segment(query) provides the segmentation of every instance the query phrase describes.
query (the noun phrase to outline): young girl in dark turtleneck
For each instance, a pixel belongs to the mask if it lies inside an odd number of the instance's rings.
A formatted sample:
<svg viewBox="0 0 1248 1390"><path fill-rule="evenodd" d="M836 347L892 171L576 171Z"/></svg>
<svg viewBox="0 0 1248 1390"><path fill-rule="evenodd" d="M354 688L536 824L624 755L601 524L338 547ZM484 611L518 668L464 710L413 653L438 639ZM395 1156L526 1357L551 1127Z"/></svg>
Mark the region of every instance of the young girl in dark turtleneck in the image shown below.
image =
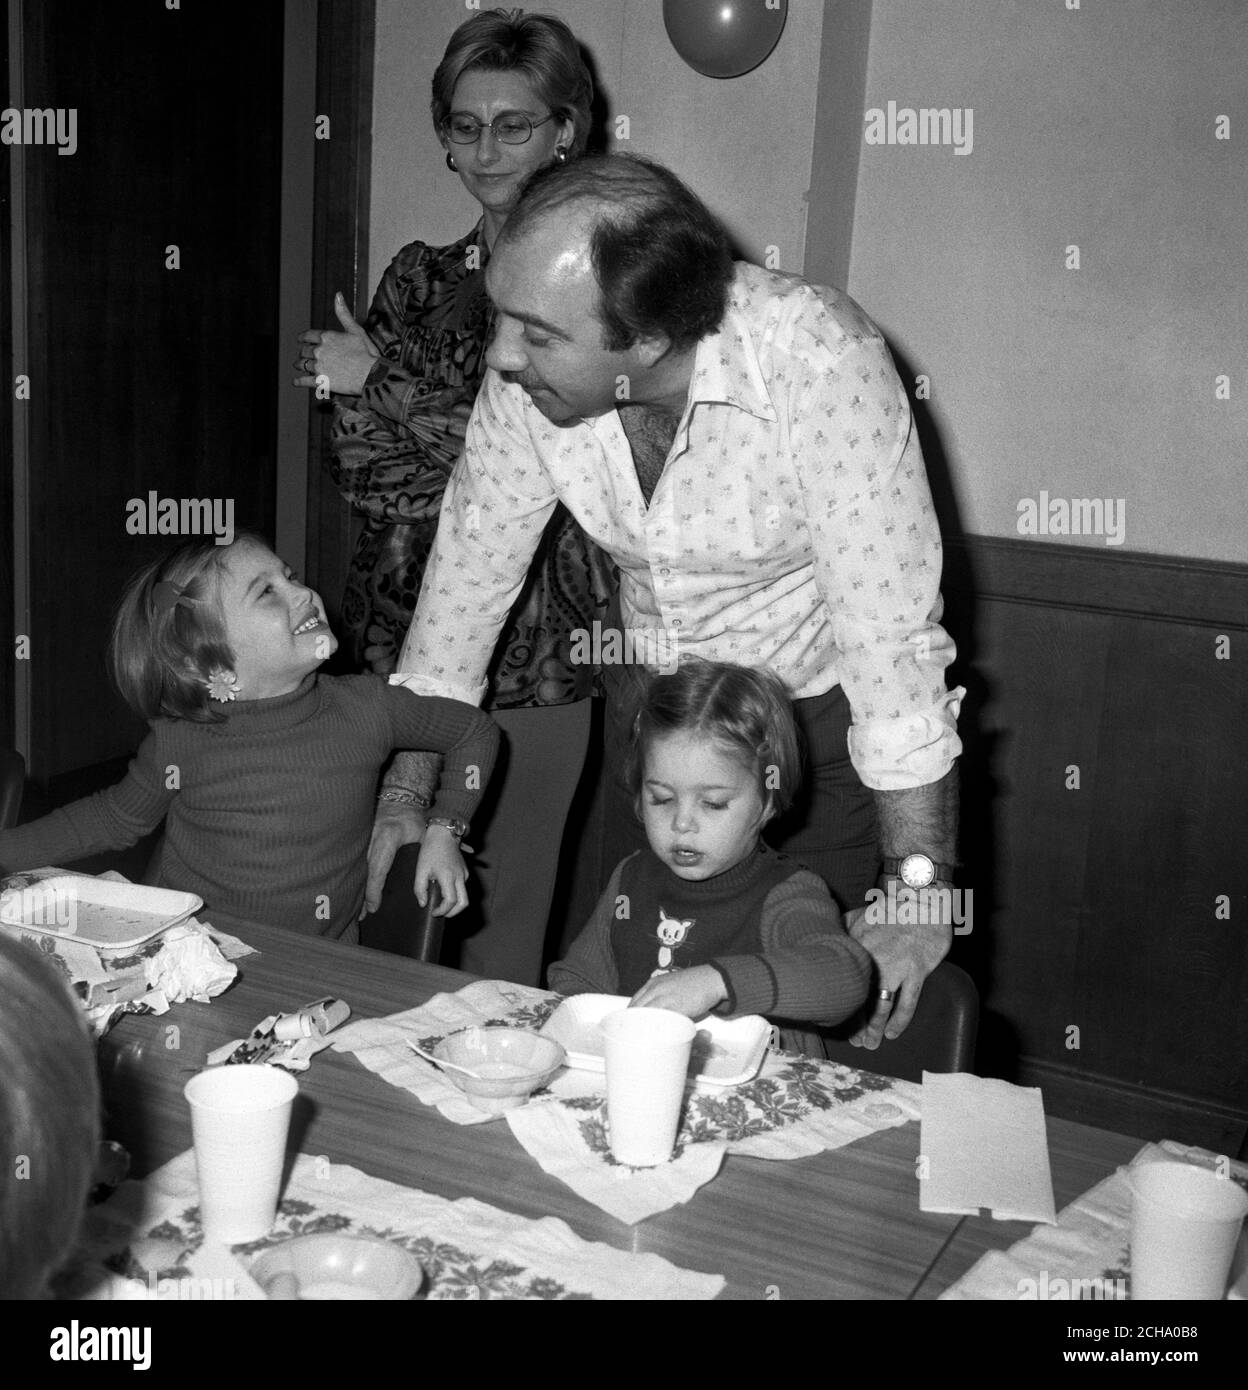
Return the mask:
<svg viewBox="0 0 1248 1390"><path fill-rule="evenodd" d="M320 599L257 537L241 534L226 547L207 539L187 542L138 573L125 590L114 625L110 663L121 694L151 728L121 784L0 835L0 871L57 865L135 843L164 821L165 831L156 884L201 895L207 920L224 928L255 921L309 934L356 940L366 885L366 857L379 772L395 748L438 751L445 761L414 879L420 902L436 880L449 917L466 905L465 869L457 842L490 777L499 735L489 716L460 701L419 696L375 676L320 677L316 671L337 647Z"/></svg>
<svg viewBox="0 0 1248 1390"><path fill-rule="evenodd" d="M710 1013L726 1017L748 1014L829 1025L851 1016L867 997L871 959L846 933L828 889L818 876L764 844L759 836L766 822L786 808L801 779L798 740L786 691L772 672L689 659L673 672L651 677L636 718L629 776L650 847L623 859L566 958L549 968L550 987L565 995L594 992L629 995L633 1005L668 1008L696 1019Z"/></svg>

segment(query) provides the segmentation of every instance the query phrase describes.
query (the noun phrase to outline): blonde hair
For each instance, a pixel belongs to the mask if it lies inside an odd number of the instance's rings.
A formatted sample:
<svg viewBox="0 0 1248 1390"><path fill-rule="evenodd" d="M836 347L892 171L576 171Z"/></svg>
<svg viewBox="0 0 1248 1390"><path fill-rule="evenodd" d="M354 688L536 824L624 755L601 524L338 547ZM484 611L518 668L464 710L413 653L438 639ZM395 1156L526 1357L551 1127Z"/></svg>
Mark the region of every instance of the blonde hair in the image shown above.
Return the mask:
<svg viewBox="0 0 1248 1390"><path fill-rule="evenodd" d="M115 684L129 707L144 720L166 717L201 722L224 722L226 716L211 704L204 680L215 669L231 670L235 657L228 642L220 599L220 583L227 556L237 545L252 544L268 548L265 539L246 531L237 531L230 546L219 546L210 538L188 541L164 557L148 563L129 582L118 605L111 636L109 660Z"/></svg>
<svg viewBox="0 0 1248 1390"><path fill-rule="evenodd" d="M584 152L590 131L594 85L574 34L562 20L550 15L498 8L472 16L456 29L433 76L431 109L434 125L439 134L452 108L454 90L461 77L469 71L507 71L522 74L557 118L573 122L574 135L569 157Z"/></svg>

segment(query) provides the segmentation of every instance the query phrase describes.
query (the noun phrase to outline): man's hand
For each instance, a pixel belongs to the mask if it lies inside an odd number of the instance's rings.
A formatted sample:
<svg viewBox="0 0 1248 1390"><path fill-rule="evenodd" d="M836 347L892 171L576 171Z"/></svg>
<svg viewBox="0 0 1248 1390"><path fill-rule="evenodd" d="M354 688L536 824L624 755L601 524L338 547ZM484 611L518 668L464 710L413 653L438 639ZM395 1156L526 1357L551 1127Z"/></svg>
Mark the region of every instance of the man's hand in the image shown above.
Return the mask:
<svg viewBox="0 0 1248 1390"><path fill-rule="evenodd" d="M468 903L466 886L467 871L457 838L443 825L428 828L418 860L414 883L415 896L421 907L426 906L430 882L436 882L441 892L441 916L452 917L464 910Z"/></svg>
<svg viewBox="0 0 1248 1390"><path fill-rule="evenodd" d="M629 1007L647 1007L662 1008L683 1014L695 1020L704 1016L727 997L727 990L722 976L713 966L703 965L652 976L631 999Z"/></svg>
<svg viewBox="0 0 1248 1390"><path fill-rule="evenodd" d="M878 907L870 905L849 911L844 922L848 933L866 949L876 962L879 977L878 990L893 991L892 1000L876 998L870 1001L873 1011L866 1025L848 1039L852 1044L870 1049L878 1048L883 1038L895 1039L909 1026L926 978L948 953L952 939L952 923L928 920L925 924L899 924L881 920L884 912Z"/></svg>
<svg viewBox="0 0 1248 1390"><path fill-rule="evenodd" d="M364 329L349 312L343 295L339 292L335 296L334 307L336 316L345 331L309 330L298 336L303 348L295 366L303 374L295 379L294 385L315 388L324 381L331 393L355 396L361 393L368 375L380 354Z"/></svg>
<svg viewBox="0 0 1248 1390"><path fill-rule="evenodd" d="M364 907L361 916L377 911L388 875L400 845L423 842L426 828L426 813L416 806L384 801L377 804L368 851L368 874Z"/></svg>

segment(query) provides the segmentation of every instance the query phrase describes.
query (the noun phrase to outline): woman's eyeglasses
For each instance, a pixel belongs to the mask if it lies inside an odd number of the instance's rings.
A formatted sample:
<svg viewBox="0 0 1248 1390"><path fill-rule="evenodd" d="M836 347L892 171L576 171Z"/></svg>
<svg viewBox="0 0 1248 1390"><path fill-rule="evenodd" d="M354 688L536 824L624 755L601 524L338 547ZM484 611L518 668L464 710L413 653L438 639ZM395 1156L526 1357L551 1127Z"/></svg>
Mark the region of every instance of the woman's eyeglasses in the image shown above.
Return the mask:
<svg viewBox="0 0 1248 1390"><path fill-rule="evenodd" d="M519 145L529 142L534 128L556 118L553 113L535 122L522 112L504 112L487 125L468 113L455 113L445 118L442 123L443 132L451 142L462 145L477 143L483 130L490 129L496 140L506 144Z"/></svg>

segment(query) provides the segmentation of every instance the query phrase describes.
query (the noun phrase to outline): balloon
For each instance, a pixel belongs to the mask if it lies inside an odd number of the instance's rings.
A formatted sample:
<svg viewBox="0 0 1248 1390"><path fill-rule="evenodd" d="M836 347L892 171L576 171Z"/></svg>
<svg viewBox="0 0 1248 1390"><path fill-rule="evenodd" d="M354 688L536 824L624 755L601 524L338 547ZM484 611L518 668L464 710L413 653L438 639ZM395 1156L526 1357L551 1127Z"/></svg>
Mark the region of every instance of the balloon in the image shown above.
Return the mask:
<svg viewBox="0 0 1248 1390"><path fill-rule="evenodd" d="M777 45L787 14L788 0L663 0L663 18L670 40L681 57L698 72L711 77L728 78L739 76L760 65Z"/></svg>

